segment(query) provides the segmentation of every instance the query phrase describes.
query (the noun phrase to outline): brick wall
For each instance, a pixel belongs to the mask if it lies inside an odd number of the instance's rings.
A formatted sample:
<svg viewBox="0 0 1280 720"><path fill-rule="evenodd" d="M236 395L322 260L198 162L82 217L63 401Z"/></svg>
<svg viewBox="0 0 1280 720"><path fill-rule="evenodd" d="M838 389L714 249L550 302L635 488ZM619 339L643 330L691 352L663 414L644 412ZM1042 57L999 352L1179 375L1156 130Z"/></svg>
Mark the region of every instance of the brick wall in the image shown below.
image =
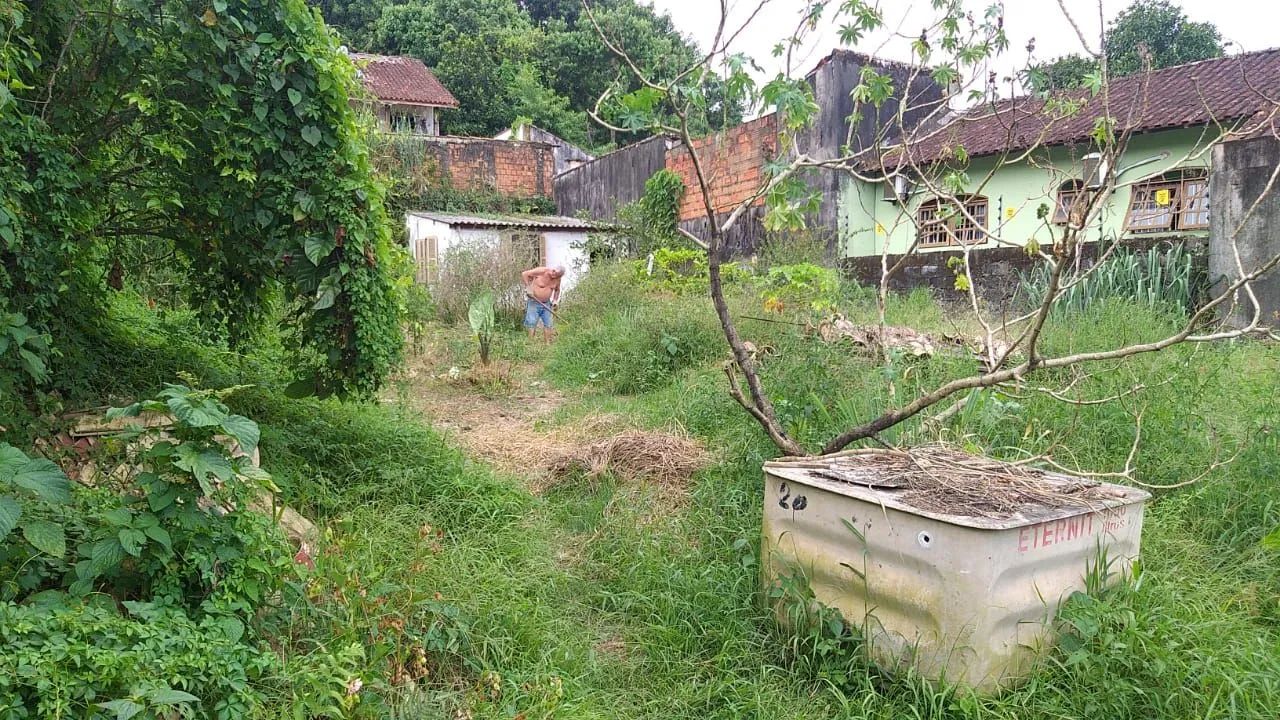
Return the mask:
<svg viewBox="0 0 1280 720"><path fill-rule="evenodd" d="M764 166L776 155L778 135L775 115L769 114L721 132L694 140L693 145L712 192L712 202L717 214L729 211L757 191L765 181ZM690 154L683 146L671 149L666 156L665 167L681 175L687 188L680 207L680 221L688 221L706 217L705 207Z"/></svg>
<svg viewBox="0 0 1280 720"><path fill-rule="evenodd" d="M552 196L555 161L554 147L545 143L440 136L420 138L424 162L432 165L439 178L459 190L492 189L504 194L524 198Z"/></svg>

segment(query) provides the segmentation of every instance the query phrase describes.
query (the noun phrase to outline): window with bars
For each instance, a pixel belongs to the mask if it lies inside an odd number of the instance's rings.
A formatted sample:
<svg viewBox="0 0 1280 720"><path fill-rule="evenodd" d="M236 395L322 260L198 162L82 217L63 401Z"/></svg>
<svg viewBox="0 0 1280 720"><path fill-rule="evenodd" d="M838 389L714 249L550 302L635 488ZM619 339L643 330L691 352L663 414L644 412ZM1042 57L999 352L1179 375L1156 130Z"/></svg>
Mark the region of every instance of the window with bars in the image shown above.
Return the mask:
<svg viewBox="0 0 1280 720"><path fill-rule="evenodd" d="M503 257L506 261L519 266L521 270L542 266L546 261L546 247L544 235L538 233L523 231L513 231L502 236L500 245Z"/></svg>
<svg viewBox="0 0 1280 720"><path fill-rule="evenodd" d="M1131 199L1125 225L1126 230L1139 233L1184 230L1207 229L1209 224L1208 176L1202 171L1184 171L1177 173L1172 173L1134 185L1131 189Z"/></svg>
<svg viewBox="0 0 1280 720"><path fill-rule="evenodd" d="M963 211L954 204L936 199L923 202L917 211L917 228L920 247L935 247L956 244L975 244L984 242L987 237L986 231L988 212L988 200L982 196L971 196L963 199Z"/></svg>
<svg viewBox="0 0 1280 720"><path fill-rule="evenodd" d="M1064 183L1060 186L1057 195L1056 204L1052 220L1054 224L1064 225L1068 224L1079 226L1083 224L1086 208L1089 201L1088 193L1081 180L1072 180Z"/></svg>

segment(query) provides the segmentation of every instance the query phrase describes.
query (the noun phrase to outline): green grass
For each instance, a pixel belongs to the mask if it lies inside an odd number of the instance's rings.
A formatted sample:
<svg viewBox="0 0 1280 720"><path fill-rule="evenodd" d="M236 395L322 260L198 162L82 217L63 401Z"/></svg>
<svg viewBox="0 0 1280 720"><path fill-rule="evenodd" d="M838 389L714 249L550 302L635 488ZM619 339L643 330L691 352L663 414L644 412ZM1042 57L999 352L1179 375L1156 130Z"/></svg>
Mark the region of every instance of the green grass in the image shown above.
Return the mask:
<svg viewBox="0 0 1280 720"><path fill-rule="evenodd" d="M1142 408L1144 444L1137 461L1140 479L1170 484L1201 472L1221 445L1239 458L1187 489L1158 493L1147 514L1142 571L1137 585L1067 607L1064 629L1070 639L1025 686L991 699L954 694L910 677L888 677L864 662L851 638L783 632L762 600L757 564L762 494L760 463L776 451L724 391L723 358L709 302L703 297L647 294L601 272L565 304L563 336L550 352L519 350L533 360L547 357L547 376L572 398L556 422L600 411L618 413L643 426L681 425L704 440L719 459L681 492L610 482L572 482L536 498L520 482L466 459L402 406L287 400L265 388L241 392L232 406L263 424L263 460L291 502L331 528L349 559L370 582L384 577L459 607L466 636L465 665L393 700L399 717L716 719L721 718L1143 718L1274 718L1280 701L1280 554L1261 548L1260 538L1280 523L1280 402L1280 348L1252 343L1193 348L1137 358L1115 373L1079 382L1081 396L1101 397L1141 382L1151 386L1126 406L1072 407L1039 396L977 395L944 430L949 439L1004 456L1053 449L1058 460L1097 470L1120 469L1133 437L1130 412ZM777 350L765 360L764 380L790 430L811 446L891 402L890 387L900 400L974 366L962 356L897 360L887 369L846 347L822 345L793 326L742 320L748 340ZM1174 320L1154 310L1101 302L1082 315L1064 315L1048 327L1047 348L1077 350L1156 336ZM951 331L947 312L919 293L893 300L890 321L936 332ZM849 289L842 311L857 321L873 317L865 293ZM758 299L745 291L733 298L735 313L760 315ZM928 437L916 422L886 435L905 442ZM423 525L445 531L438 544L422 541ZM686 356L662 348L663 334L682 342ZM674 356L658 370L645 358L652 352Z"/></svg>

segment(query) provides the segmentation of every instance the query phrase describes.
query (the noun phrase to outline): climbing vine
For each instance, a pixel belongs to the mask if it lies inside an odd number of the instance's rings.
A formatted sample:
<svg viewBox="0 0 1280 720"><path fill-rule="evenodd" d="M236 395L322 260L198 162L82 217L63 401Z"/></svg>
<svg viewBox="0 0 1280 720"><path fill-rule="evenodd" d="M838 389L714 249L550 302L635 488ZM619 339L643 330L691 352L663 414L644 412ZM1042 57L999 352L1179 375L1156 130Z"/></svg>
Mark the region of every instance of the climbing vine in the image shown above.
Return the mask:
<svg viewBox="0 0 1280 720"><path fill-rule="evenodd" d="M390 267L392 250L382 187L374 180L362 129L348 99L356 77L335 36L303 0L49 0L42 2L0 1L0 213L0 315L21 311L33 332L50 337L44 358L55 384L60 344L71 330L68 319L102 314L106 294L129 281L138 254L124 252L127 243L149 245L158 259L181 257L187 300L235 343L275 296L285 299L296 344L317 387L362 395L376 390L400 354Z"/></svg>

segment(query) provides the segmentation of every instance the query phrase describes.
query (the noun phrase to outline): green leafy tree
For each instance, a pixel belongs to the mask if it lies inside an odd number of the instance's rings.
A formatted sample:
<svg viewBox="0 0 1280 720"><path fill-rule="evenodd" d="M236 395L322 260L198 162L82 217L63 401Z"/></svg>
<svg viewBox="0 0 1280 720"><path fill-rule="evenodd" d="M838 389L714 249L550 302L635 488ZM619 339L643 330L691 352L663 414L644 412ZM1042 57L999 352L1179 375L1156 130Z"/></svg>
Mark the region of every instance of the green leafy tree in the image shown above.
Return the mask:
<svg viewBox="0 0 1280 720"><path fill-rule="evenodd" d="M1211 22L1191 22L1180 7L1166 0L1137 0L1116 17L1105 32L1103 44L1107 55L1109 73L1117 77L1142 72L1149 62L1152 70L1223 56L1224 48L1221 33ZM1088 75L1097 72L1098 66L1096 60L1073 54L1039 66L1032 71L1037 86L1050 89L1062 89L1080 86Z"/></svg>
<svg viewBox="0 0 1280 720"><path fill-rule="evenodd" d="M122 0L109 13L85 12L78 2L56 0L37 4L9 3L0 8L0 78L0 259L0 314L21 307L30 330L49 336L50 381L57 383L59 350L78 326L105 315L106 294L134 269L123 264L122 244L140 238L184 260L188 301L236 341L275 296L286 299L298 344L312 362L315 383L330 390L364 393L375 391L398 358L400 343L389 276L389 224L348 93L355 83L354 68L338 51L338 40L302 0L216 0L206 7L173 0Z"/></svg>

